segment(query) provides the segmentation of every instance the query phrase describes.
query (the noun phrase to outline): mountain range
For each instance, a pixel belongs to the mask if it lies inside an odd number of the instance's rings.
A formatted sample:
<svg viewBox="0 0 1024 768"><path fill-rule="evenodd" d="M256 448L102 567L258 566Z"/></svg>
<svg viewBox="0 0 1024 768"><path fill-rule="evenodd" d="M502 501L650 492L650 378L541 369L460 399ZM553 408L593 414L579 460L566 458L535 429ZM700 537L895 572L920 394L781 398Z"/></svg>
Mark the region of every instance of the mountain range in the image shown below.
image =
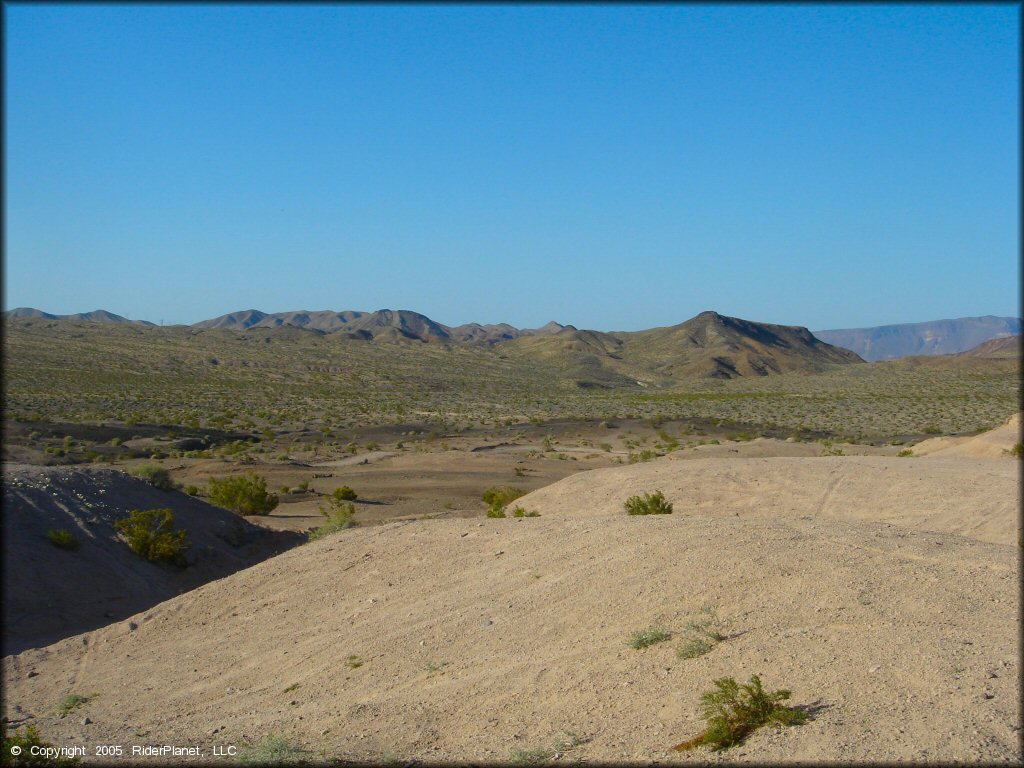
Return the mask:
<svg viewBox="0 0 1024 768"><path fill-rule="evenodd" d="M822 341L851 350L867 361L877 361L893 359L914 355L938 355L955 354L967 351L991 339L1005 338L1021 333L1021 319L1010 317L989 316L973 317L855 329L822 330L812 332Z"/></svg>
<svg viewBox="0 0 1024 768"><path fill-rule="evenodd" d="M196 332L224 330L238 332L262 329L279 329L344 339L404 343L499 345L501 354L509 358L538 359L554 365L582 386L608 386L659 385L690 377L732 378L740 376L759 376L796 371L815 372L834 365L893 359L897 357L961 353L991 341L993 348L983 347L970 354L980 357L1012 357L1019 354L1019 345L1005 340L1020 332L1020 319L989 316L862 329L811 331L803 327L760 323L706 311L678 325L631 332L605 332L581 329L552 321L536 329L520 329L506 323L447 326L410 310L265 312L249 308L186 326ZM6 320L69 320L83 322L145 324L101 310L73 315L55 315L28 307L5 311Z"/></svg>

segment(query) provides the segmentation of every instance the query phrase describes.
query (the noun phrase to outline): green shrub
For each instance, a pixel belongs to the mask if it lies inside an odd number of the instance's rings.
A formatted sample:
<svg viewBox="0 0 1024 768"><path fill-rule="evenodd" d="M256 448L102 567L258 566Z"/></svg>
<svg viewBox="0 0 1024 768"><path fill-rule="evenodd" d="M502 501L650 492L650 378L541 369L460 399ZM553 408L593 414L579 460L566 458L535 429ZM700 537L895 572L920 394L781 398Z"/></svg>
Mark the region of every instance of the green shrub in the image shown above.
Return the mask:
<svg viewBox="0 0 1024 768"><path fill-rule="evenodd" d="M670 639L671 633L659 627L650 627L646 629L634 631L626 642L629 647L637 650L642 649L663 641Z"/></svg>
<svg viewBox="0 0 1024 768"><path fill-rule="evenodd" d="M146 464L133 468L130 473L134 476L144 480L152 486L160 490L167 491L173 489L174 485L169 473L166 468L153 464Z"/></svg>
<svg viewBox="0 0 1024 768"><path fill-rule="evenodd" d="M72 551L79 549L80 545L79 539L67 529L52 529L47 532L47 537L50 542L61 549Z"/></svg>
<svg viewBox="0 0 1024 768"><path fill-rule="evenodd" d="M343 485L333 491L332 496L339 501L353 501L357 499L357 493L351 488L346 485Z"/></svg>
<svg viewBox="0 0 1024 768"><path fill-rule="evenodd" d="M629 515L670 514L673 512L673 505L666 500L661 490L650 493L644 493L643 496L631 496L624 503L626 511Z"/></svg>
<svg viewBox="0 0 1024 768"><path fill-rule="evenodd" d="M704 655L712 650L715 644L710 638L699 635L695 635L687 638L681 646L676 651L677 658L681 660L686 660Z"/></svg>
<svg viewBox="0 0 1024 768"><path fill-rule="evenodd" d="M1016 442L1007 452L1011 457L1019 459L1024 457L1024 443L1020 442Z"/></svg>
<svg viewBox="0 0 1024 768"><path fill-rule="evenodd" d="M934 425L928 425L923 428L922 432L926 434L941 434L942 430L938 427Z"/></svg>
<svg viewBox="0 0 1024 768"><path fill-rule="evenodd" d="M250 474L229 477L219 480L213 477L209 478L209 497L212 502L242 515L268 515L278 504L278 496L267 492L265 478L249 473Z"/></svg>
<svg viewBox="0 0 1024 768"><path fill-rule="evenodd" d="M910 449L903 449L897 453L897 457L909 457L913 456L913 451Z"/></svg>
<svg viewBox="0 0 1024 768"><path fill-rule="evenodd" d="M534 511L525 511L522 507L516 506L512 511L514 517L522 518L523 517L539 517L541 513Z"/></svg>
<svg viewBox="0 0 1024 768"><path fill-rule="evenodd" d="M350 503L344 503L332 497L328 497L328 508L320 508L320 513L327 518L328 522L308 533L308 540L313 541L322 537L357 525L352 519L356 511L354 505Z"/></svg>
<svg viewBox="0 0 1024 768"><path fill-rule="evenodd" d="M128 517L115 521L115 529L124 536L130 548L137 554L151 562L165 562L184 567L185 563L184 553L187 548L186 531L174 529L174 516L169 508L133 510Z"/></svg>
<svg viewBox="0 0 1024 768"><path fill-rule="evenodd" d="M526 491L509 486L493 486L484 492L482 497L483 501L493 507L505 507L512 501L525 495Z"/></svg>
<svg viewBox="0 0 1024 768"><path fill-rule="evenodd" d="M65 716L78 707L89 701L92 696L85 696L77 694L69 694L62 700L58 710L61 717Z"/></svg>
<svg viewBox="0 0 1024 768"><path fill-rule="evenodd" d="M3 724L2 747L2 766L54 766L77 765L81 760L77 757L59 757L55 759L47 756L44 750L56 748L53 744L43 741L34 725L25 725L24 732L20 733L16 730L12 733L7 732L7 724L5 720Z"/></svg>
<svg viewBox="0 0 1024 768"><path fill-rule="evenodd" d="M527 491L508 486L493 486L484 492L482 499L491 506L487 514L488 517L497 518L502 518L506 517L505 510L506 506L512 501L525 495Z"/></svg>
<svg viewBox="0 0 1024 768"><path fill-rule="evenodd" d="M808 718L808 714L803 710L782 705L781 702L789 699L792 692L784 689L769 693L763 689L761 681L757 675L752 675L749 684L739 684L732 678L721 678L714 681L715 690L703 693L701 699L701 715L707 724L705 730L696 737L676 746L675 750L682 751L705 745L717 751L741 743L751 732L764 725L786 726L803 724Z"/></svg>
<svg viewBox="0 0 1024 768"><path fill-rule="evenodd" d="M702 611L702 618L687 622L686 629L686 637L682 645L676 649L677 658L684 660L699 657L711 651L715 645L726 638L715 627L718 622L712 609L705 607Z"/></svg>
<svg viewBox="0 0 1024 768"><path fill-rule="evenodd" d="M191 496L195 496L199 495L200 491L199 487L193 484L191 484L184 487L184 492Z"/></svg>

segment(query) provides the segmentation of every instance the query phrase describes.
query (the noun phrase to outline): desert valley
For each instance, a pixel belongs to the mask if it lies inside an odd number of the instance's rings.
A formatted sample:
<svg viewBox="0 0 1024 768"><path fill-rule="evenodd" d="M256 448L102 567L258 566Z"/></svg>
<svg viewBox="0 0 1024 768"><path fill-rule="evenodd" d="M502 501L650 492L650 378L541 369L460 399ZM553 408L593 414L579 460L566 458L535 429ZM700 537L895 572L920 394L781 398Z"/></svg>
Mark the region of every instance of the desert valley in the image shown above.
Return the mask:
<svg viewBox="0 0 1024 768"><path fill-rule="evenodd" d="M64 317L20 308L4 314L4 749L34 743L85 750L82 761L108 764L459 763L941 762L1019 764L1021 759L1020 598L1021 337L1019 319L986 317L882 329L815 331L704 312L671 327L609 333L554 323L526 331L506 324L447 326L411 311L237 312L187 326L159 326L100 312ZM788 690L773 721L716 746L702 703L723 679L745 684L756 675L767 691Z"/></svg>

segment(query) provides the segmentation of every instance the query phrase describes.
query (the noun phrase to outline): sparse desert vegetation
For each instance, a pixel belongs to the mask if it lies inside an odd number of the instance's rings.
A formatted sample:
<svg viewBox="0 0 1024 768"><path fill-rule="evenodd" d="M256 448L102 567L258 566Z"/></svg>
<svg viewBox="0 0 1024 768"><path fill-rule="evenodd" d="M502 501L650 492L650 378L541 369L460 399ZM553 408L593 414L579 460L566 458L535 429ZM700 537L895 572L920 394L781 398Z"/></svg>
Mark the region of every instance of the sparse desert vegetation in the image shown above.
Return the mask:
<svg viewBox="0 0 1024 768"><path fill-rule="evenodd" d="M839 669L859 692L839 725L836 681L825 684L825 726L837 758L861 755L867 686L880 686L873 649L892 646L878 628L898 612L919 621L886 627L926 660L939 655L950 669L987 674L919 610L935 593L913 568L957 587L942 598L982 606L988 627L1010 618L1007 605L977 602L1009 574L992 550L1007 533L993 501L968 530L940 514L948 497L975 492L970 476L949 465L932 478L926 455L1005 420L1017 371L880 364L733 380L680 378L654 385L582 387L553 362L495 348L371 344L302 333L119 330L103 339L86 327L67 342L110 356L106 393L84 381L82 400L72 402L42 377L20 380L5 425L5 456L47 464L42 475L21 468L11 489L28 512L54 498L80 516L52 519L31 534L50 556L77 568L110 541L148 578L186 578L248 549L255 530L321 542L313 547L267 544L261 557L296 548L165 606L141 603L90 639L89 658L115 660L75 683L103 693L84 713L97 720L160 702L123 700L124 675L158 679L162 670L237 669L244 658L273 658L282 664L236 684L195 683L230 716L231 738L257 760L374 760L385 754L462 758L468 745L430 725L435 709L481 737L473 759L530 763L580 759L670 760L678 728L647 705L713 685L713 668L754 659L811 658L815 668ZM692 747L742 742L764 710L772 723L787 718L785 701L751 683L713 690L717 709ZM189 550L189 569L154 568L144 561L183 562L143 538L164 533L184 543L184 529L163 529L157 517L129 530L123 509L154 513L171 506L197 538L199 521L221 515ZM945 722L948 692L916 656L900 662L922 679L920 719ZM481 691L510 690L507 706L524 725L555 700L587 720L513 726ZM66 670L29 679L23 665L5 678L23 701L34 701L36 686L71 677L79 650L68 646ZM83 479L108 473L149 499L148 506L124 506ZM1009 712L1010 667L999 666L988 684L999 712ZM88 551L69 557L47 531L80 531ZM585 627L589 650L567 667L558 654L572 653L569 625ZM776 758L809 741L788 733L757 749ZM693 595L730 611L727 623L680 605ZM80 719L42 719L42 731L74 739ZM300 622L310 634L303 662L294 665L289 637ZM814 572L823 598L808 601L793 574ZM794 690L814 690L804 671L776 663ZM997 565L966 580L950 575L971 558ZM1002 658L1005 631L987 631L985 659ZM906 558L937 545L934 525L944 526L941 560ZM19 664L64 665L64 654L47 660L27 646ZM587 741L549 739L563 727L586 731ZM994 754L1003 754L1003 735L984 731ZM378 697L398 690L402 708L389 709ZM140 538L136 555L109 533ZM68 689L48 687L47 713ZM178 715L191 728L208 725L198 714ZM480 670L472 666L477 656L505 660ZM334 727L340 711L351 720L344 733ZM893 506L886 492L915 493ZM159 601L182 592L172 581ZM989 755L981 741L964 754ZM917 731L922 750L939 748ZM665 515L641 524L632 515ZM69 378L71 360L55 376ZM896 701L888 687L878 701Z"/></svg>

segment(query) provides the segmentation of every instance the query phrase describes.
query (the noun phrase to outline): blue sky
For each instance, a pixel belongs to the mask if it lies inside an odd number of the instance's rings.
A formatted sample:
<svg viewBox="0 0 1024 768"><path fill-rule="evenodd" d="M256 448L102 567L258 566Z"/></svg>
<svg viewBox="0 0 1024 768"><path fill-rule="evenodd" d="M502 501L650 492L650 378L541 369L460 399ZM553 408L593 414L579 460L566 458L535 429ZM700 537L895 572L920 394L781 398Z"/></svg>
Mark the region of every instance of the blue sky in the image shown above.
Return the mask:
<svg viewBox="0 0 1024 768"><path fill-rule="evenodd" d="M1019 312L1019 6L1005 5L341 5L6 5L4 304L65 314L101 308L136 319L186 324L240 309L413 309L443 323L504 322L531 328L552 319L599 330L630 330L679 323L706 309L754 320L825 329Z"/></svg>

